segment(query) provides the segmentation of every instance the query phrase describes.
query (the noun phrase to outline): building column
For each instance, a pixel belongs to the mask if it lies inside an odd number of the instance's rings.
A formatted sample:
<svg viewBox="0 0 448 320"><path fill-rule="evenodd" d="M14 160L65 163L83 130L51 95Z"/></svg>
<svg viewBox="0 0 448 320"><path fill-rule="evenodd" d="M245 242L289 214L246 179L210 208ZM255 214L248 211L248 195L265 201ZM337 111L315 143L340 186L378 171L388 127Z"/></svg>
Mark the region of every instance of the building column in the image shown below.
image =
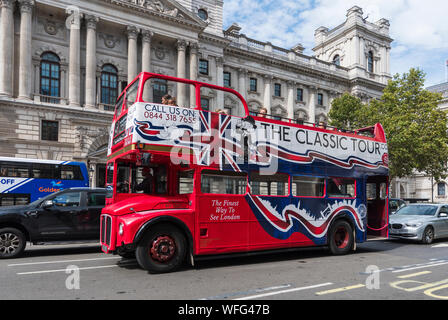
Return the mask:
<svg viewBox="0 0 448 320"><path fill-rule="evenodd" d="M31 99L31 94L32 78L30 75L32 68L32 55L30 54L32 50L32 12L34 4L33 0L19 0L21 16L20 27L20 44L19 67L19 93L18 97L24 99Z"/></svg>
<svg viewBox="0 0 448 320"><path fill-rule="evenodd" d="M316 105L316 98L317 88L315 87L310 87L308 88L309 92L309 113L308 122L313 123L315 123L316 119L315 117Z"/></svg>
<svg viewBox="0 0 448 320"><path fill-rule="evenodd" d="M128 44L128 81L127 79L128 84L130 84L138 74L138 68L137 63L138 59L137 52L137 40L139 31L137 27L133 26L128 26L127 28Z"/></svg>
<svg viewBox="0 0 448 320"><path fill-rule="evenodd" d="M265 75L264 78L264 93L263 108L264 106L267 110L267 114L271 114L271 105L272 95L271 88L271 84L273 77L268 75Z"/></svg>
<svg viewBox="0 0 448 320"><path fill-rule="evenodd" d="M360 57L361 53L360 46L360 39L358 36L354 36L352 40L354 44L352 45L353 49L354 53L353 51L352 61L351 65L360 65L361 63Z"/></svg>
<svg viewBox="0 0 448 320"><path fill-rule="evenodd" d="M223 87L224 85L223 73L224 71L224 62L223 57L216 57L216 82L218 86ZM224 91L218 90L216 91L217 97L217 102L216 100L215 110L220 109L224 109Z"/></svg>
<svg viewBox="0 0 448 320"><path fill-rule="evenodd" d="M294 82L292 81L288 81L287 84L287 117L290 119L294 119L294 107L295 103L294 90Z"/></svg>
<svg viewBox="0 0 448 320"><path fill-rule="evenodd" d="M87 108L95 108L96 100L96 51L97 47L96 38L96 28L99 18L91 15L85 16L86 22L87 31L86 48L86 76L85 103Z"/></svg>
<svg viewBox="0 0 448 320"><path fill-rule="evenodd" d="M69 74L69 105L80 106L80 84L81 86L80 77L80 23L81 15L77 12L71 12L69 9L67 13L71 14L70 27L70 33Z"/></svg>
<svg viewBox="0 0 448 320"><path fill-rule="evenodd" d="M153 36L153 32L149 30L142 30L142 71L145 72L150 72L151 70L151 40Z"/></svg>
<svg viewBox="0 0 448 320"><path fill-rule="evenodd" d="M337 98L338 94L338 92L334 91L329 91L328 96L328 113L331 110L332 106L332 104L335 98Z"/></svg>
<svg viewBox="0 0 448 320"><path fill-rule="evenodd" d="M185 79L186 77L186 53L187 41L183 40L178 40L176 44L177 52L178 50L177 69L177 77L180 78ZM181 83L177 83L177 102L178 106L184 107L187 106L186 101L185 88L186 90L185 84Z"/></svg>
<svg viewBox="0 0 448 320"><path fill-rule="evenodd" d="M197 81L198 77L198 53L199 47L198 43L192 43L190 46L190 79L194 81ZM196 107L196 93L194 89L190 86L190 106L192 107Z"/></svg>
<svg viewBox="0 0 448 320"><path fill-rule="evenodd" d="M0 23L0 96L7 96L11 97L13 94L13 81L12 77L13 73L13 58L14 38L13 40L14 32L14 21L13 12L14 0L0 0L0 8L1 12Z"/></svg>
<svg viewBox="0 0 448 320"><path fill-rule="evenodd" d="M142 30L142 72L150 72L151 70L151 42L153 34L153 32L149 30L145 29L146 30ZM144 85L146 86L143 92L143 100L146 102L152 102L153 100L153 93L149 86ZM147 80L150 81L152 80Z"/></svg>
<svg viewBox="0 0 448 320"><path fill-rule="evenodd" d="M362 37L360 37L359 42L359 63L361 67L366 68L366 63L365 52L364 48L365 46L365 39Z"/></svg>
<svg viewBox="0 0 448 320"><path fill-rule="evenodd" d="M241 68L239 69L238 70L238 90L239 92L243 97L246 101L247 96L246 77L247 79L248 70L246 69Z"/></svg>

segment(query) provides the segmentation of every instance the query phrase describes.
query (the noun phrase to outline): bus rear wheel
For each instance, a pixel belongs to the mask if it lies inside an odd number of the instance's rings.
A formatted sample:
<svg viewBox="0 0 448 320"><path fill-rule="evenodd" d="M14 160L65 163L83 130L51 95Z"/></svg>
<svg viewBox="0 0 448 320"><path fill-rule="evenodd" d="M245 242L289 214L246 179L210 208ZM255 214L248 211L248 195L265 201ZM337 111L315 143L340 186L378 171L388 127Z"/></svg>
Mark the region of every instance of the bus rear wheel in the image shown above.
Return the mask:
<svg viewBox="0 0 448 320"><path fill-rule="evenodd" d="M331 227L329 234L328 244L330 249L331 253L335 255L342 255L346 254L353 248L354 240L354 235L352 226L347 221L343 220L337 220Z"/></svg>
<svg viewBox="0 0 448 320"><path fill-rule="evenodd" d="M184 263L187 250L185 237L182 232L175 227L170 225L158 225L148 231L138 246L135 253L137 261L142 268L152 273L163 273L175 271L177 269Z"/></svg>

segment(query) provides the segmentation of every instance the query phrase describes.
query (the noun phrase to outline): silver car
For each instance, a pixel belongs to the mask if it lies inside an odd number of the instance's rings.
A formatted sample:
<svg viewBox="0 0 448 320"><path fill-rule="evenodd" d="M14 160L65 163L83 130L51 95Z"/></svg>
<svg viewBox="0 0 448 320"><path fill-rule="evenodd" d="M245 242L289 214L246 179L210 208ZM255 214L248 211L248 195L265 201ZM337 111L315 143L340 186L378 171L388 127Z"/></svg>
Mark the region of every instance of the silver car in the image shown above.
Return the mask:
<svg viewBox="0 0 448 320"><path fill-rule="evenodd" d="M389 225L389 237L394 238L418 240L426 244L432 243L434 239L448 237L448 204L412 204L407 206L400 208L394 215L390 216Z"/></svg>

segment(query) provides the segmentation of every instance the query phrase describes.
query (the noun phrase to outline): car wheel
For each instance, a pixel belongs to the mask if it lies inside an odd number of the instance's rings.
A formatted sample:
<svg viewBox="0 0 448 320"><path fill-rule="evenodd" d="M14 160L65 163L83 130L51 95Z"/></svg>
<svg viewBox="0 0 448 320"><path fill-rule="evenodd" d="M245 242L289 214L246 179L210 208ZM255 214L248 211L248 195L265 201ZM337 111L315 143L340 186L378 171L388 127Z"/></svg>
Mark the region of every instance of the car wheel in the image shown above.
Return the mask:
<svg viewBox="0 0 448 320"><path fill-rule="evenodd" d="M331 226L328 237L328 243L331 253L335 255L341 255L346 254L353 248L354 238L353 229L351 225L346 221L342 220L338 220Z"/></svg>
<svg viewBox="0 0 448 320"><path fill-rule="evenodd" d="M422 239L422 243L427 244L431 244L433 242L434 238L434 229L432 227L428 226L429 227L426 227L423 233Z"/></svg>
<svg viewBox="0 0 448 320"><path fill-rule="evenodd" d="M13 228L4 228L0 230L0 259L16 258L22 254L25 249L26 243L26 238L24 234L20 230Z"/></svg>
<svg viewBox="0 0 448 320"><path fill-rule="evenodd" d="M182 232L172 225L157 225L147 233L137 247L136 252L137 261L142 268L152 273L162 273L171 272L179 268L184 263L187 250L186 240Z"/></svg>

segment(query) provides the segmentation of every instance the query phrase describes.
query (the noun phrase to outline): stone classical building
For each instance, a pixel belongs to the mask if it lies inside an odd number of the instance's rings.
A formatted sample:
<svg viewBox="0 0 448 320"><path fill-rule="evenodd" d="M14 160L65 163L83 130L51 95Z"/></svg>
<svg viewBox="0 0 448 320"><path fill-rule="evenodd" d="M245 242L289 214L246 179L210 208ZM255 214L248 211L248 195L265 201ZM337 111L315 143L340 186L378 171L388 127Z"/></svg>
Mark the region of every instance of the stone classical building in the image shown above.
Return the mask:
<svg viewBox="0 0 448 320"><path fill-rule="evenodd" d="M380 96L390 74L390 50L389 23L384 18L375 23L364 20L362 8L354 7L348 10L345 22L331 30L321 27L315 31L316 44L313 56L305 55L303 46L299 44L291 48L281 48L259 39L251 39L244 35L237 23L223 31L223 0L0 0L0 156L86 161L91 171L93 185L103 185L108 128L112 119L114 102L121 89L142 70L201 81L234 88L244 96L253 112L264 106L274 115L314 122L326 119L332 99L347 91L366 99ZM204 93L202 100L212 110L224 107L236 115L235 102L220 94ZM185 92L176 92L177 88L168 86L164 90L177 96L179 104L188 105L190 98Z"/></svg>

